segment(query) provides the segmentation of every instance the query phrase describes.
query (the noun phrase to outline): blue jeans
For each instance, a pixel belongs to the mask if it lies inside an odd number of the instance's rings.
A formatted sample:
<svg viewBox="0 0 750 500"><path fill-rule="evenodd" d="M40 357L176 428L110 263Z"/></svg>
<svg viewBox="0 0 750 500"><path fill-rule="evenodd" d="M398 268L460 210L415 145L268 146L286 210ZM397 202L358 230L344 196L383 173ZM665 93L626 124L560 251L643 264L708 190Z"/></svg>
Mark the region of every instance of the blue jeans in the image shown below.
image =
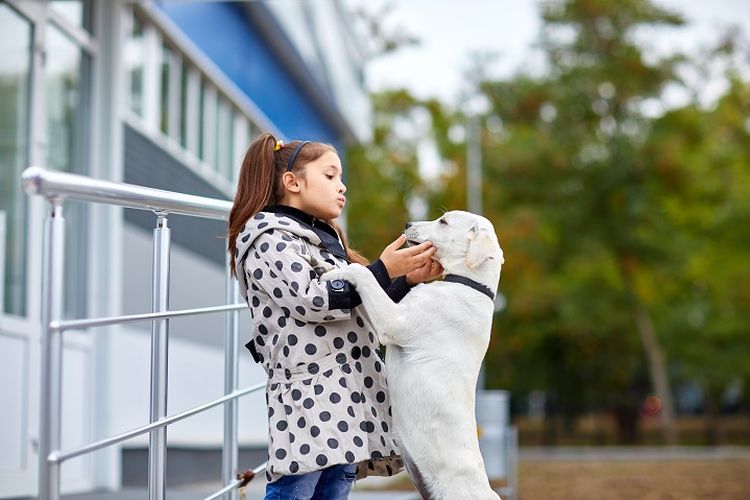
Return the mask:
<svg viewBox="0 0 750 500"><path fill-rule="evenodd" d="M329 467L325 469L304 474L284 476L272 483L267 484L264 500L347 500L356 475L357 464L342 464Z"/></svg>

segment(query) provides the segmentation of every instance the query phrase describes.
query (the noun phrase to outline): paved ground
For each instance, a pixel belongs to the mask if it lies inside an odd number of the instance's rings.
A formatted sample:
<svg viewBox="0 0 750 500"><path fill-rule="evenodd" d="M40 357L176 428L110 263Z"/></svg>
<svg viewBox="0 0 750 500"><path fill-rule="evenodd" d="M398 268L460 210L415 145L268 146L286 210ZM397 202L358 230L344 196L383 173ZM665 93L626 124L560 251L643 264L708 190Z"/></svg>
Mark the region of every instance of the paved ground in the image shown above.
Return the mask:
<svg viewBox="0 0 750 500"><path fill-rule="evenodd" d="M750 447L738 447L725 446L721 447L600 447L596 448L580 447L524 448L519 452L521 463L536 462L556 462L588 461L593 463L599 461L620 461L625 462L671 460L705 460L750 459ZM394 478L369 478L358 483L350 496L350 500L420 500L414 493L400 492L369 491L373 488L382 487ZM143 489L126 489L118 492L96 492L84 494L63 496L63 500L143 500L147 498L147 492ZM220 484L194 484L184 490L170 489L167 494L167 500L201 500L219 489ZM265 485L264 480L260 477L248 484L246 500L262 500Z"/></svg>
<svg viewBox="0 0 750 500"><path fill-rule="evenodd" d="M350 500L420 500L419 496L413 493L403 492L370 491L393 480L393 478L369 478L365 481L358 482L354 490L349 496ZM66 495L61 498L64 500L143 500L147 498L147 490L138 488L129 488L116 492L95 492L73 495ZM183 490L177 489L167 489L166 500L201 500L221 489L221 484L195 484ZM246 490L246 500L262 500L266 483L262 478L258 477L249 484Z"/></svg>
<svg viewBox="0 0 750 500"><path fill-rule="evenodd" d="M678 460L715 460L738 459L750 459L750 447L728 446L711 447L695 446L683 446L667 447L662 447L525 447L520 450L520 461L524 462L529 461L598 461L602 460L613 461L622 461L635 460L639 461Z"/></svg>
<svg viewBox="0 0 750 500"><path fill-rule="evenodd" d="M66 496L61 497L65 500L143 500L147 498L147 490L129 489L116 492L95 492L86 494ZM403 492L383 492L355 491L350 494L350 500L419 500L419 497L414 495ZM211 491L200 492L196 491L189 492L183 491L167 490L167 500L201 500L212 493ZM263 492L255 490L248 490L246 500L262 500Z"/></svg>

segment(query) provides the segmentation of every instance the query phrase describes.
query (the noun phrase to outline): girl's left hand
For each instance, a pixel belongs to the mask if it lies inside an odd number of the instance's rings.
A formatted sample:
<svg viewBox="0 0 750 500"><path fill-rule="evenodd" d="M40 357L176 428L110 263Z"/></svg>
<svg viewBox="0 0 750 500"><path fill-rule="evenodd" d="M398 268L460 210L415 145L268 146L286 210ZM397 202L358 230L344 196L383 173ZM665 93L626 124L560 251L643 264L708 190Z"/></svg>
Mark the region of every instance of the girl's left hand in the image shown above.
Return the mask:
<svg viewBox="0 0 750 500"><path fill-rule="evenodd" d="M426 261L424 265L410 272L405 275L406 282L410 285L414 285L420 283L432 280L437 278L444 272L443 268L437 260L431 258Z"/></svg>

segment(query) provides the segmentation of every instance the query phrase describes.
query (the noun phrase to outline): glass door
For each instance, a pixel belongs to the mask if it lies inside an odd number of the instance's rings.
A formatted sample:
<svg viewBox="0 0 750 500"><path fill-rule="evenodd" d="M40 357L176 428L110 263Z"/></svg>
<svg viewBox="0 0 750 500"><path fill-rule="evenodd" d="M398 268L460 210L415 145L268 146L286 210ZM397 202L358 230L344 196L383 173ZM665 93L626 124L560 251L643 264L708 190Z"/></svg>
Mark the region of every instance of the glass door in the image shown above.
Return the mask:
<svg viewBox="0 0 750 500"><path fill-rule="evenodd" d="M26 319L29 311L27 270L29 263L27 248L28 230L27 200L20 187L20 175L30 160L30 103L33 50L33 25L28 19L3 2L0 6L0 71L0 246L0 363L0 379L5 381L0 394L4 408L0 415L0 494L11 496L25 495L35 490L37 458L34 449L36 415L29 414L37 408L31 393L37 367L33 339L37 338Z"/></svg>
<svg viewBox="0 0 750 500"><path fill-rule="evenodd" d="M84 0L36 1L0 0L0 174L0 381L0 400L4 407L0 414L0 498L34 496L37 490L38 452L38 420L42 243L43 224L47 207L41 199L32 200L22 191L21 172L31 164L68 172L87 173L92 136L89 123L92 46L90 32L92 3ZM90 442L90 401L80 401L81 385L92 384L90 336L73 332L65 337L65 355L71 362L64 362L64 383L76 389L65 394L63 404L63 448ZM64 311L67 318L85 316L87 263L84 207L69 202L66 206L66 276ZM92 465L84 460L75 460L63 468L62 488L71 491L89 488L92 483Z"/></svg>

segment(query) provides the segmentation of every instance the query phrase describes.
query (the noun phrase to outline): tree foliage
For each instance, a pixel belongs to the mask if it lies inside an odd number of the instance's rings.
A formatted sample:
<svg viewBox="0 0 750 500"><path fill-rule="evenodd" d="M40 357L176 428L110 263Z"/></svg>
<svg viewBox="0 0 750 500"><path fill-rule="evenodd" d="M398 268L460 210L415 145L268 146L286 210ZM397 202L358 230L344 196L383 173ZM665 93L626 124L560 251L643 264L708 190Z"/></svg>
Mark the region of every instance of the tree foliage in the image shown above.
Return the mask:
<svg viewBox="0 0 750 500"><path fill-rule="evenodd" d="M500 286L507 299L507 309L495 317L493 336L486 360L488 387L510 389L515 396L542 389L548 396L548 410L570 424L578 414L609 409L618 420L621 440L637 440L637 421L644 396L657 392L668 415L673 384L700 384L710 409L717 407L724 389L740 380L750 382L750 268L747 264L750 239L750 82L734 62L750 54L742 38L725 38L703 61L696 55L674 55L655 60L638 41L637 33L645 26L667 29L682 25L682 17L647 0L569 0L543 4L541 42L548 66L543 75L518 74L503 80L479 80L477 89L491 104L482 118L483 194L485 215L494 222L507 258ZM351 212L353 239L377 241L378 249L393 238L406 217L408 198L417 191L429 201L431 217L446 209L466 208L466 144L453 133L467 122L464 114L436 101L420 102L401 91L376 95L376 140L352 153L350 190L358 189ZM447 167L436 183L426 184L419 179L414 138L401 136L399 124L412 119L417 108L431 115L431 134ZM702 81L686 82L685 73L704 74L703 65L723 59L726 89L709 108L700 97ZM665 89L683 88L691 97L685 104L670 108Z"/></svg>
<svg viewBox="0 0 750 500"><path fill-rule="evenodd" d="M352 247L358 249L370 260L376 259L387 244L396 239L409 219L408 205L410 194L420 189L421 184L413 142L398 134L394 127L409 127L414 120L413 111L419 107L419 103L405 91L392 91L373 96L374 136L371 144L355 146L347 151L347 164L352 166L352 174L346 179L350 201L348 211L348 233Z"/></svg>

